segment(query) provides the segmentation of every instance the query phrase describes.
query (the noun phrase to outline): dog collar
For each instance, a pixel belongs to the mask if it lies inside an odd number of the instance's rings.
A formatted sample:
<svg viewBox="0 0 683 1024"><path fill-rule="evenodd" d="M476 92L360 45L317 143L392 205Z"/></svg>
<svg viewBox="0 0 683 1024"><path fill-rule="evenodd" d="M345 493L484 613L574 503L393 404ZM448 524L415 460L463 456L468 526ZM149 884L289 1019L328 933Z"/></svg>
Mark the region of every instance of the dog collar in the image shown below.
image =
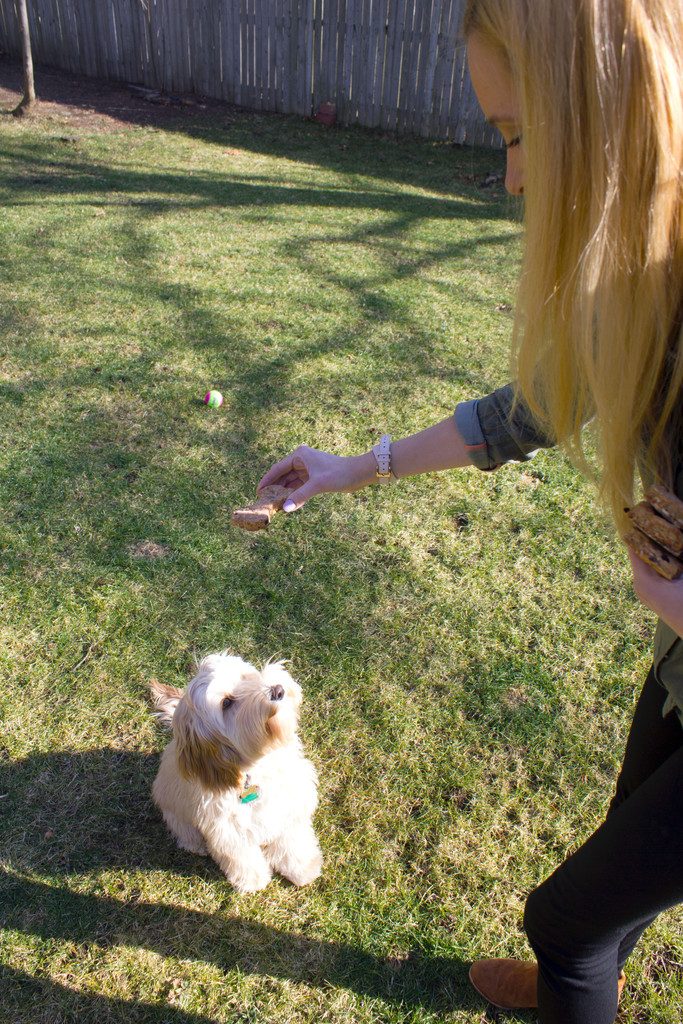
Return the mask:
<svg viewBox="0 0 683 1024"><path fill-rule="evenodd" d="M250 784L250 775L248 773L245 777L244 785L239 798L241 804L248 804L258 799L260 795L260 790L259 786Z"/></svg>

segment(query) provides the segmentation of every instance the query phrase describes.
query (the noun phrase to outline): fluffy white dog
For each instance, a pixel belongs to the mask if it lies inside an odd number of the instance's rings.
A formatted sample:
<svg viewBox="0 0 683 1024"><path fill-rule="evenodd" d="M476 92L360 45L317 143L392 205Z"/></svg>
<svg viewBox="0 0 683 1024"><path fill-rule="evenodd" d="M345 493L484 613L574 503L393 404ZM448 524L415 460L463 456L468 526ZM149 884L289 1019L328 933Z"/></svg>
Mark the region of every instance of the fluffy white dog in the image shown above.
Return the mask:
<svg viewBox="0 0 683 1024"><path fill-rule="evenodd" d="M266 887L274 870L299 886L310 883L321 874L322 854L311 823L317 803L317 777L313 765L305 757L297 734L298 712L302 698L301 689L281 663L269 663L260 672L240 658L224 653L204 657L185 692L153 681L150 686L158 719L173 729L174 737L165 749L153 788L153 798L181 848L202 855L210 854L236 888L245 893Z"/></svg>

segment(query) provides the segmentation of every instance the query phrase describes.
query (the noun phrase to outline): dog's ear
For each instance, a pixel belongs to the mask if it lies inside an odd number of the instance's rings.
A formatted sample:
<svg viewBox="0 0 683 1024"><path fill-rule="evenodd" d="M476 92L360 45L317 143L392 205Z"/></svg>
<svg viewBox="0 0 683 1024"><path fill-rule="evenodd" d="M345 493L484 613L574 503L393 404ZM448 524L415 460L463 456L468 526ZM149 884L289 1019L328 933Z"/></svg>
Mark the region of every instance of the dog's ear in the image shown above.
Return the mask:
<svg viewBox="0 0 683 1024"><path fill-rule="evenodd" d="M235 750L209 726L200 719L188 702L183 702L176 712L173 723L179 770L182 776L189 780L196 780L204 787L214 792L227 789L240 787L242 783L243 773Z"/></svg>
<svg viewBox="0 0 683 1024"><path fill-rule="evenodd" d="M154 713L160 723L169 728L171 727L175 711L183 695L183 691L165 684L159 683L155 678L149 681L150 698L154 709Z"/></svg>

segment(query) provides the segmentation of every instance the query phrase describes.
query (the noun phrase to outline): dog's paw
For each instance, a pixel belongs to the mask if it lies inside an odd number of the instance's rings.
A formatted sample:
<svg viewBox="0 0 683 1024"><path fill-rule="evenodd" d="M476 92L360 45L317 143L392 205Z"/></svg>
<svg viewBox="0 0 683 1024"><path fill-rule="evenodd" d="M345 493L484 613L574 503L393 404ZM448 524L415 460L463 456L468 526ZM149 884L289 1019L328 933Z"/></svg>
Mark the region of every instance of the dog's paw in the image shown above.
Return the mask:
<svg viewBox="0 0 683 1024"><path fill-rule="evenodd" d="M304 886L311 883L320 876L322 867L322 855L319 851L308 863L301 865L293 865L287 873L286 877L296 886Z"/></svg>
<svg viewBox="0 0 683 1024"><path fill-rule="evenodd" d="M226 873L230 881L237 890L244 893L256 892L265 888L272 879L272 872L266 867L264 868L250 868L242 870L239 873L233 872Z"/></svg>
<svg viewBox="0 0 683 1024"><path fill-rule="evenodd" d="M196 840L178 840L177 844L179 848L200 856L208 856L209 852L203 839L201 837Z"/></svg>

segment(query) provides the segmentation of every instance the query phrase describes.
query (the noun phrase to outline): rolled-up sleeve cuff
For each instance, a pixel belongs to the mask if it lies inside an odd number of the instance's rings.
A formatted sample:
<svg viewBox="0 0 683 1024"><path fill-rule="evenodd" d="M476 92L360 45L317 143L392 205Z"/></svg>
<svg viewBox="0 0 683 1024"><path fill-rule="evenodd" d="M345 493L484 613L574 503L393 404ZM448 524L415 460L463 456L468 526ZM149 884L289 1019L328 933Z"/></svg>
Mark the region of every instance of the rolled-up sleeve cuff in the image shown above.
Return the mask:
<svg viewBox="0 0 683 1024"><path fill-rule="evenodd" d="M464 441L469 458L476 467L482 470L491 471L509 462L525 462L535 455L539 447L551 447L553 443L539 428L524 405L514 406L514 395L512 386L508 385L487 396L461 403L456 407L454 415L456 424Z"/></svg>
<svg viewBox="0 0 683 1024"><path fill-rule="evenodd" d="M457 404L455 409L454 416L457 427L464 441L467 454L473 464L481 470L488 471L498 468L501 463L494 463L491 459L487 442L482 431L477 409L479 399L474 399Z"/></svg>

